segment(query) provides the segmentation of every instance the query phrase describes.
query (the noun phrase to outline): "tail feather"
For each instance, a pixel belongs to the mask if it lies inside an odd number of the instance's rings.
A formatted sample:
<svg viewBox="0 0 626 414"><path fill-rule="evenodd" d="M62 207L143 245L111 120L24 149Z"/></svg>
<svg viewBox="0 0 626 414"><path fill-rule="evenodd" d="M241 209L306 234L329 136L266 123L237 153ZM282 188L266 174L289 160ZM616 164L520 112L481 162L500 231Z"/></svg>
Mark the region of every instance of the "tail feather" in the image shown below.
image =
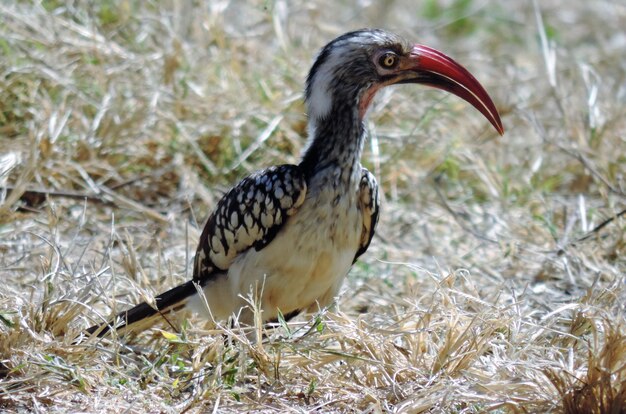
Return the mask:
<svg viewBox="0 0 626 414"><path fill-rule="evenodd" d="M97 332L97 337L104 337L114 326L116 330L124 329L132 325L152 317L158 315L171 311L179 310L184 307L187 299L198 292L193 281L189 281L165 292L156 297L155 300L157 309L149 305L145 302L141 303L126 311L121 312L111 321L105 324L100 324L92 326L85 331L88 335L92 335Z"/></svg>

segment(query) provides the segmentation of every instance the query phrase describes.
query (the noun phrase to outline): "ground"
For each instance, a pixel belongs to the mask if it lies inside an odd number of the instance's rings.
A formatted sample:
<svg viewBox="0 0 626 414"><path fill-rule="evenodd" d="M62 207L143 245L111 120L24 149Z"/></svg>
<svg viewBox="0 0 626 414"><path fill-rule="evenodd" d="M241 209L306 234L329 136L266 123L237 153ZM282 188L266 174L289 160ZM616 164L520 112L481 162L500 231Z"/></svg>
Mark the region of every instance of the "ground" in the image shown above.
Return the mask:
<svg viewBox="0 0 626 414"><path fill-rule="evenodd" d="M626 218L620 214L626 207L626 7L619 1L556 0L500 2L494 0L358 1L84 1L0 3L0 299L0 409L4 412L390 412L435 412L626 413ZM501 138L477 111L453 95L404 84L379 95L371 112L363 163L376 175L384 193L381 220L371 248L353 268L335 308L270 329L258 326L252 332L231 326L210 331L194 315L184 315L134 336L77 340L85 328L189 278L191 262L203 221L224 191L249 172L268 165L296 161L306 142L306 121L302 99L303 82L315 51L343 31L370 26L394 30L417 42L440 49L470 69L489 91L501 113L506 133Z"/></svg>

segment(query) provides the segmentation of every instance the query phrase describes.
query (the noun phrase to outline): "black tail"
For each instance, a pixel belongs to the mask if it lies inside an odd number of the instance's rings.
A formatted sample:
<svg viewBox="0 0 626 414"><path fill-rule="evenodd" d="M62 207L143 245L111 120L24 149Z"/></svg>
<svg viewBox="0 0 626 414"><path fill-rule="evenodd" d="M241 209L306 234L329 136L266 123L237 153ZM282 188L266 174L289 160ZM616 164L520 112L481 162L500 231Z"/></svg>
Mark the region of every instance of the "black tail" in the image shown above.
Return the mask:
<svg viewBox="0 0 626 414"><path fill-rule="evenodd" d="M161 294L155 298L156 305L158 309L153 308L145 302L141 303L130 309L119 313L114 320L108 323L95 325L87 329L86 333L91 335L98 331L97 337L104 337L112 328L119 329L125 328L133 324L162 313L173 310L178 310L185 305L185 300L198 292L194 281L188 281Z"/></svg>

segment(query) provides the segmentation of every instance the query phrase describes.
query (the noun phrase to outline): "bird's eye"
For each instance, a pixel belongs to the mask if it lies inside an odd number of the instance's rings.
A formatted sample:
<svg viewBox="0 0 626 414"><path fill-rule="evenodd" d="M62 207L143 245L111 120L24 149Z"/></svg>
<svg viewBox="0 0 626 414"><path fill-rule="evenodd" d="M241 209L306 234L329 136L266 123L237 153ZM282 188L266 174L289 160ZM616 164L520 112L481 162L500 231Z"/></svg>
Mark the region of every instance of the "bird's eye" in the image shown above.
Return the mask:
<svg viewBox="0 0 626 414"><path fill-rule="evenodd" d="M382 55L379 59L379 63L383 68L390 69L396 66L396 65L398 61L398 57L395 53L391 52L387 52Z"/></svg>

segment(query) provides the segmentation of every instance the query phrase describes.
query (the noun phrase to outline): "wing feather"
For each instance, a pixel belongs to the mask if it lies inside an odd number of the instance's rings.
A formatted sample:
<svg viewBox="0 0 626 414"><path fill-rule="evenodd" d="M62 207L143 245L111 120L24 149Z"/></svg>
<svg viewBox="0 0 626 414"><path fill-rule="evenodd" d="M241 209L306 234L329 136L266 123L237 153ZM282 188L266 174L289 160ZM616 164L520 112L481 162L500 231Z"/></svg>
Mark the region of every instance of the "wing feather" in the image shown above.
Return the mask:
<svg viewBox="0 0 626 414"><path fill-rule="evenodd" d="M306 181L304 175L298 166L285 164L261 170L245 178L222 198L208 220L201 235L194 264L194 281L204 286L218 272L222 272L228 269L238 255L251 248L260 250L273 240L288 218L295 213L304 201L307 189Z"/></svg>
<svg viewBox="0 0 626 414"><path fill-rule="evenodd" d="M376 226L378 222L380 201L379 198L378 185L374 175L370 173L367 169L362 168L362 173L359 190L359 205L363 215L363 223L360 244L353 261L353 263L364 253L366 252L370 244L375 233Z"/></svg>

